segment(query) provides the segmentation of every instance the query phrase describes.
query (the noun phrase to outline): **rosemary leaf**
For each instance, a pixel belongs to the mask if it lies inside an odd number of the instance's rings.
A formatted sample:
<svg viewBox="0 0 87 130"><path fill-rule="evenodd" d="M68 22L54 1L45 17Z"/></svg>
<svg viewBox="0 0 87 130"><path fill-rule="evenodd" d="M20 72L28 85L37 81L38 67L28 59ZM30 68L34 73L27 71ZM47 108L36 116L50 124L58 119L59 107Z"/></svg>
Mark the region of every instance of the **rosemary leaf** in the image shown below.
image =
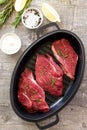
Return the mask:
<svg viewBox="0 0 87 130"><path fill-rule="evenodd" d="M67 58L68 57L68 53L64 53L62 50L58 50L57 53L60 57Z"/></svg>
<svg viewBox="0 0 87 130"><path fill-rule="evenodd" d="M52 86L55 85L56 80L52 78L50 79L50 83Z"/></svg>
<svg viewBox="0 0 87 130"><path fill-rule="evenodd" d="M0 13L0 26L4 26L3 25L9 17L13 11L14 7L14 0L12 0L8 1L8 2Z"/></svg>

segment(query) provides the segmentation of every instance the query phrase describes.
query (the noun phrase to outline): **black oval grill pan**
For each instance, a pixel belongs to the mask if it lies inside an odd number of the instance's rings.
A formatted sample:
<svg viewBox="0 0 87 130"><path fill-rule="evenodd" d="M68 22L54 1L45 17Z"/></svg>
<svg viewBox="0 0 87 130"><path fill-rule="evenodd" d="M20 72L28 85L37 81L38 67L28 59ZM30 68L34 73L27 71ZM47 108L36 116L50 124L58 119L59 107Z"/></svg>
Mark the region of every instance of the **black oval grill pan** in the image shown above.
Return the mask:
<svg viewBox="0 0 87 130"><path fill-rule="evenodd" d="M51 23L49 24L44 26L37 30L37 34L39 37L39 35L42 31L42 30L51 26L56 26L57 28L57 30L43 36L39 38L28 47L19 59L15 67L12 75L10 91L10 97L12 106L17 115L23 119L27 121L31 121L36 122L36 125L40 128L41 128L37 122L44 119L48 118L53 115L56 115L56 119L53 123L47 124L49 125L42 127L44 128L48 128L58 122L58 117L57 113L70 101L75 94L81 83L84 71L85 63L85 53L83 45L81 41L77 35L69 31L65 30L60 30L57 24L55 23ZM21 73L23 72L26 67L27 67L33 71L33 72L35 76L35 66L36 58L38 54L45 54L47 53L51 55L57 64L59 64L58 62L53 55L52 51L51 50L51 46L53 42L53 41L64 38L68 40L75 51L78 55L78 63L76 69L75 78L73 81L66 76L64 75L63 79L64 89L62 97L55 97L47 93L46 94L46 100L50 107L50 111L45 113L41 113L37 112L38 113L32 114L28 113L21 105L18 100L17 96L18 88L18 84Z"/></svg>

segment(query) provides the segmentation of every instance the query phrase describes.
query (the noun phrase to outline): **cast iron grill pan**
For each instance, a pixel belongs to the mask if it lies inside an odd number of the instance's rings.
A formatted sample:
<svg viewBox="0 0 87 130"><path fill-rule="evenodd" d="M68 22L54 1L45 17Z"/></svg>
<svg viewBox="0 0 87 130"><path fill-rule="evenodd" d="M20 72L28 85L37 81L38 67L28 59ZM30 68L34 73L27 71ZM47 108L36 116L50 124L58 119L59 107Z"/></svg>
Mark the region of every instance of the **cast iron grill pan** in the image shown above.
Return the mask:
<svg viewBox="0 0 87 130"><path fill-rule="evenodd" d="M19 59L14 69L12 76L10 90L10 97L12 106L16 114L23 119L27 121L31 121L36 122L36 125L40 128L48 128L53 125L57 123L58 123L58 114L57 114L72 98L75 94L81 83L84 71L85 63L85 54L83 45L81 41L77 35L69 31L65 30L60 30L57 24L55 23L51 23L44 26L37 30L37 32L38 40L37 40L31 44L32 45L28 47ZM47 54L47 53L51 55L57 64L59 64L58 62L53 55L52 51L51 50L51 46L53 42L53 41L64 38L68 40L75 51L78 55L78 63L76 69L75 78L73 81L66 76L64 75L63 79L64 89L62 97L56 97L46 93L46 100L50 107L50 111L45 113L41 113L39 112L32 114L28 113L19 102L17 96L18 88L18 84L21 73L23 72L26 67L32 70L35 77L35 68L36 58L38 54ZM56 115L56 119L54 122L50 123L46 126L42 127L37 123L38 121L43 120L53 115ZM48 28L48 27L52 27L55 26L57 27L57 30L51 32L41 37L39 37L42 30Z"/></svg>

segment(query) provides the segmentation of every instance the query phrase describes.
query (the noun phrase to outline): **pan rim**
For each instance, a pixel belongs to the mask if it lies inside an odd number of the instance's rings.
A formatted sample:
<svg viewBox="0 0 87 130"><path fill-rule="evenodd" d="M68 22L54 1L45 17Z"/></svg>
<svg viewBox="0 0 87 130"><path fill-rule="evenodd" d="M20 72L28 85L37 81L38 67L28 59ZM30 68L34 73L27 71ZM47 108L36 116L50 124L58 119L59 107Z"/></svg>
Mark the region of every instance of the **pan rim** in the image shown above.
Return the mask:
<svg viewBox="0 0 87 130"><path fill-rule="evenodd" d="M66 103L69 103L77 91L79 87L83 77L85 65L85 52L83 44L79 37L74 33L70 31L66 30L62 30L62 29L60 30L52 31L52 32L41 37L32 43L23 53L20 57L13 71L12 78L11 77L10 92L10 98L12 107L16 114L23 119L27 121L31 121L35 122L41 120L42 120L51 116L57 113L64 107L68 104ZM51 108L53 111L49 110L51 111L47 113L46 113L42 116L35 118L34 119L23 116L17 109L14 103L13 94L12 96L13 85L13 81L15 77L17 70L21 62L24 57L32 47L45 38L54 34L56 33L66 33L73 36L78 42L81 48L82 53L83 57L83 64L82 62L83 66L82 64L81 68L82 66L79 79L76 85L76 90L75 88L71 96L67 97L67 93L64 97L66 98L62 98L66 100L63 100L61 99L58 109L54 110L53 110L54 106L54 103L51 107ZM58 104L57 101L56 104Z"/></svg>

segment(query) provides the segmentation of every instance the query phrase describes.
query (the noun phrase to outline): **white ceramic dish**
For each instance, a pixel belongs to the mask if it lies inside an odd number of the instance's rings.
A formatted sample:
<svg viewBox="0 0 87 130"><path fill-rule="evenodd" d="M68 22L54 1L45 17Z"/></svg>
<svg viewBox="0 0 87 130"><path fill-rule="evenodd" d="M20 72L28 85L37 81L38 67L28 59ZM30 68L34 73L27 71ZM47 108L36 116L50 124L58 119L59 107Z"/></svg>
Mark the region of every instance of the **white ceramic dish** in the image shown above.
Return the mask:
<svg viewBox="0 0 87 130"><path fill-rule="evenodd" d="M0 48L3 53L4 51L4 53L9 55L17 53L19 51L21 47L21 41L19 37L14 33L7 33L3 35L0 40Z"/></svg>
<svg viewBox="0 0 87 130"><path fill-rule="evenodd" d="M24 26L30 29L36 29L37 28L42 24L43 20L43 14L42 13L39 9L34 7L29 7L31 8L26 9L22 15L22 22Z"/></svg>

